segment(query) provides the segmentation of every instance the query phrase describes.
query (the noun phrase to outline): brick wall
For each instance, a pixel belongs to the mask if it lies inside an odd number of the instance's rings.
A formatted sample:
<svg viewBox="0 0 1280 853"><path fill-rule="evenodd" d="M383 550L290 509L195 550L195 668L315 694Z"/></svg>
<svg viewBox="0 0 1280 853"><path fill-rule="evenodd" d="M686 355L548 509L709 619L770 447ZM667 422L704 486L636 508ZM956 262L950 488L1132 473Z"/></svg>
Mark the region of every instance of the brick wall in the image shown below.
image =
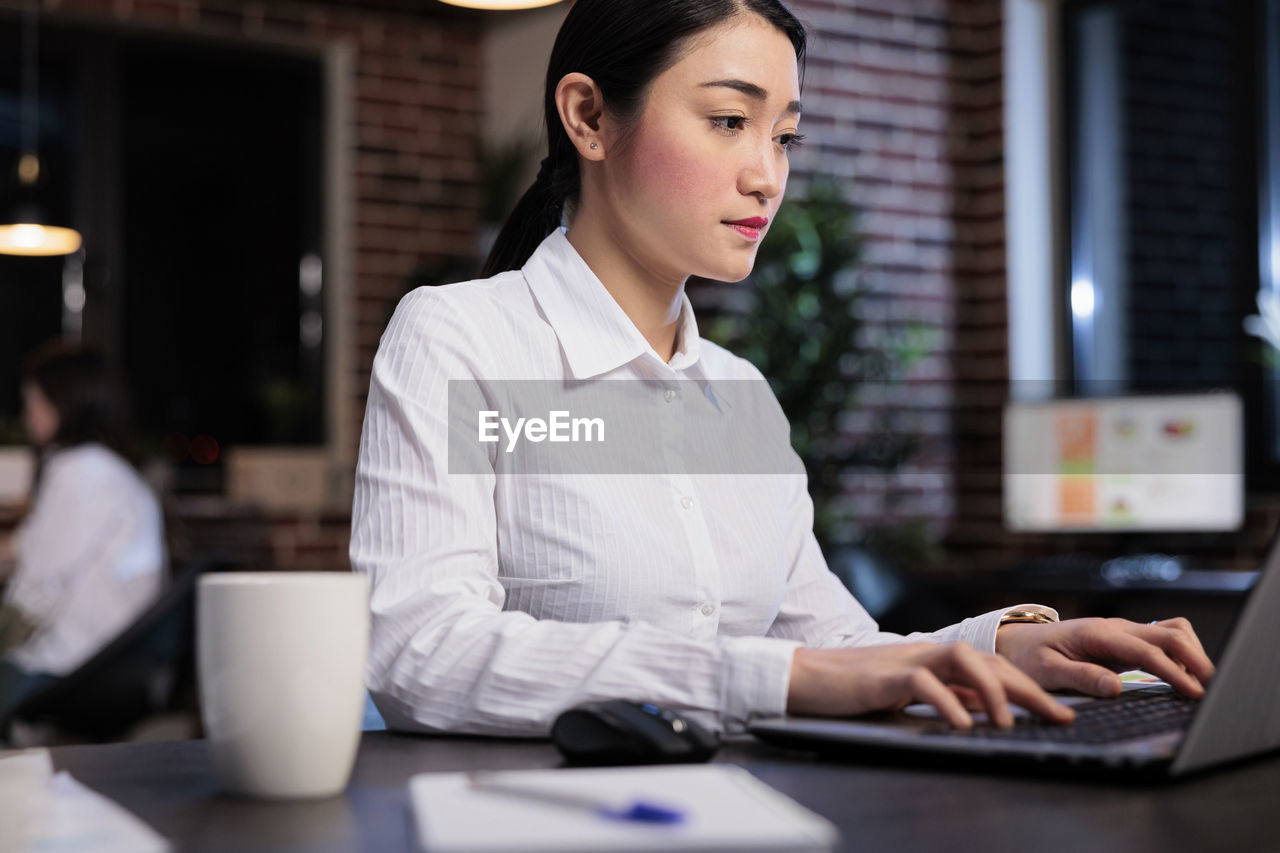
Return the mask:
<svg viewBox="0 0 1280 853"><path fill-rule="evenodd" d="M345 410L352 436L358 437L372 361L379 336L412 271L471 250L479 202L473 142L479 131L481 14L437 3L412 0L363 0L359 2L296 0L45 0L42 9L47 18L89 25L99 24L140 29L159 37L208 37L257 43L322 46L341 41L354 47L353 129L354 150L350 151L353 227L348 237L352 260L351 324L355 330L353 351L336 354L350 375L352 395ZM280 568L344 568L350 519L344 516L272 514L268 518L273 563Z"/></svg>
<svg viewBox="0 0 1280 853"><path fill-rule="evenodd" d="M897 473L852 472L845 495L855 516L868 525L922 520L933 543L955 536L988 535L999 522L999 412L1008 384L1004 271L1002 93L1002 3L998 0L850 0L796 0L791 6L810 27L812 39L804 96L804 130L810 139L795 162L799 174L818 171L845 179L861 212L859 229L863 238L864 312L868 334L861 346L874 346L885 333L911 326L927 328L932 346L904 385L867 398L864 408L892 407L903 430L918 435L922 447L912 462ZM957 470L954 431L962 429L964 466Z"/></svg>
<svg viewBox="0 0 1280 853"><path fill-rule="evenodd" d="M953 40L955 98L951 154L956 176L952 213L957 233L953 429L952 442L957 451L955 470L957 499L946 542L950 569L962 571L1000 566L972 546L1002 541L1001 442L1002 409L1008 395L1007 287L1004 218L1003 35L1002 4L996 0L949 4L956 15Z"/></svg>

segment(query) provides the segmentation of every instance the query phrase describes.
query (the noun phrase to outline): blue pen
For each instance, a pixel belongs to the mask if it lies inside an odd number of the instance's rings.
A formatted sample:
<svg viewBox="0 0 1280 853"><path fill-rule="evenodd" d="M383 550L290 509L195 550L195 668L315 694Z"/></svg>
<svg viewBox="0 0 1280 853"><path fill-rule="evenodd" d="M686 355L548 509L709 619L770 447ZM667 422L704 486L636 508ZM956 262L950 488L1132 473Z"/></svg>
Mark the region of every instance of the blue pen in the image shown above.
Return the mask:
<svg viewBox="0 0 1280 853"><path fill-rule="evenodd" d="M682 822L684 811L664 805L637 799L624 806L582 794L555 791L511 781L509 777L493 774L474 773L468 775L468 786L473 790L547 803L591 812L606 819L649 823L670 824Z"/></svg>

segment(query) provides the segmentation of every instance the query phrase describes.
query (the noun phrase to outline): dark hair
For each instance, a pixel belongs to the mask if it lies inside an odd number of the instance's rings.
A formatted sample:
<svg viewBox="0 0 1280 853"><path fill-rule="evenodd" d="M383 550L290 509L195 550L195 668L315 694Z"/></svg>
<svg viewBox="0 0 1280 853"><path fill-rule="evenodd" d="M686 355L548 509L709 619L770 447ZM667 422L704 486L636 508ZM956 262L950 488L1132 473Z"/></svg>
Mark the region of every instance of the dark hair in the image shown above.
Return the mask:
<svg viewBox="0 0 1280 853"><path fill-rule="evenodd" d="M71 447L95 441L106 446L136 466L137 462L132 437L132 425L125 393L112 374L103 355L93 348L56 340L45 344L29 355L23 365L22 381L33 383L55 408L59 419L58 430L49 443L51 447Z"/></svg>
<svg viewBox="0 0 1280 853"><path fill-rule="evenodd" d="M565 75L576 72L587 75L600 87L608 113L624 124L639 115L651 82L677 61L687 40L703 30L742 14L755 14L785 33L794 47L798 61L802 66L807 42L804 27L780 0L576 0L569 10L554 43L546 75L544 105L548 152L536 179L506 221L482 270L485 277L521 267L545 237L559 226L565 201L577 198L580 182L577 153L562 124L555 101L556 87Z"/></svg>

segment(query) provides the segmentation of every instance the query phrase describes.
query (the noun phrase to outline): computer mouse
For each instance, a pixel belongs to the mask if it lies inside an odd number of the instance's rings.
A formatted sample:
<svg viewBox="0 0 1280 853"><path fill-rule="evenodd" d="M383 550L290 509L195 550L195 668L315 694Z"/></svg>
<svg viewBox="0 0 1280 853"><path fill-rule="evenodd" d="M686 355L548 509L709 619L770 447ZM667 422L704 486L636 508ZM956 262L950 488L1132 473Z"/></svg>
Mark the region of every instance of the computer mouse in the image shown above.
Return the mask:
<svg viewBox="0 0 1280 853"><path fill-rule="evenodd" d="M661 708L653 704L617 699L584 704L565 711L556 718L551 731L552 740L568 763L575 765L612 765L704 762L718 750L718 739L702 726L674 711Z"/></svg>

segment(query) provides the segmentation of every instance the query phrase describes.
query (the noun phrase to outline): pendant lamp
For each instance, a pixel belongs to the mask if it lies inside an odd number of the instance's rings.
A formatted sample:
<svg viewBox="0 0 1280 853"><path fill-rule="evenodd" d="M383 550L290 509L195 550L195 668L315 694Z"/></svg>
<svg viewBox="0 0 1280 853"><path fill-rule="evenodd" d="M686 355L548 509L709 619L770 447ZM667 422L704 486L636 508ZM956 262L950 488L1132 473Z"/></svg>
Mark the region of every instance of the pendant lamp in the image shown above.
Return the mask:
<svg viewBox="0 0 1280 853"><path fill-rule="evenodd" d="M451 5L475 9L499 11L525 9L551 5L561 0L441 0L441 2Z"/></svg>
<svg viewBox="0 0 1280 853"><path fill-rule="evenodd" d="M0 254L35 256L65 255L78 251L82 243L81 235L73 229L56 225L49 220L46 206L42 204L45 187L38 151L39 108L38 99L37 0L27 0L24 11L21 52L22 58L21 131L22 154L18 162L14 195L0 221Z"/></svg>

